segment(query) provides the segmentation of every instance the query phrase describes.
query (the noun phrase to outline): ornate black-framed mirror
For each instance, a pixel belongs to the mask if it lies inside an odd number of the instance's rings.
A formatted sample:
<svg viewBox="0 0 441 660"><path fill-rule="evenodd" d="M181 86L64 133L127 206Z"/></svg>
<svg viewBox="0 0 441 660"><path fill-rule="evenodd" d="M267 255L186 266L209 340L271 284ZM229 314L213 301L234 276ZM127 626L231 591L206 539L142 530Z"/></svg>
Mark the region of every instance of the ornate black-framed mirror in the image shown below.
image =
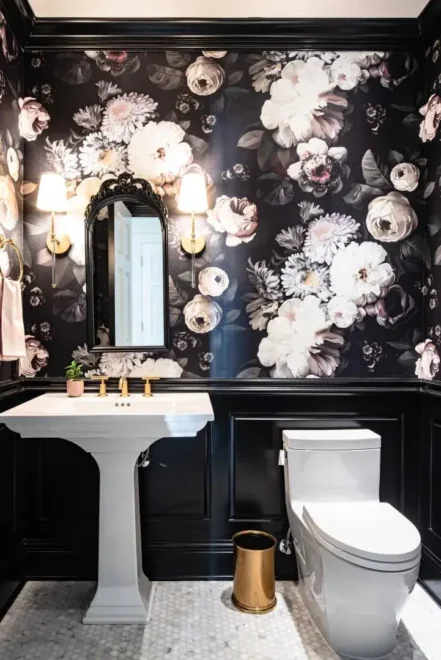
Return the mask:
<svg viewBox="0 0 441 660"><path fill-rule="evenodd" d="M92 197L85 213L86 231L86 280L88 335L89 349L94 352L117 351L161 352L169 349L168 276L167 208L146 180L124 173L115 178L105 180L96 195Z"/></svg>

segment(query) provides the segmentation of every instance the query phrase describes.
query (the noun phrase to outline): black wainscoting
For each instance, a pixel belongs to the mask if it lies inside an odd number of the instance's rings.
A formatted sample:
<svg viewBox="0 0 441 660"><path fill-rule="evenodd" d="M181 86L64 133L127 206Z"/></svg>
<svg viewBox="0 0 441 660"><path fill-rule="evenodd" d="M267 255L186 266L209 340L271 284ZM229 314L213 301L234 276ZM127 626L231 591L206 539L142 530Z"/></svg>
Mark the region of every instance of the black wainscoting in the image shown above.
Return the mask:
<svg viewBox="0 0 441 660"><path fill-rule="evenodd" d="M216 420L194 438L163 439L152 445L150 466L139 471L144 571L154 579L230 578L232 574L232 535L239 530L250 528L264 529L283 539L288 527L285 509L283 469L277 465L283 428L329 428L368 427L382 435L381 497L401 510L414 522L418 522L419 400L421 387L415 382L373 381L349 385L341 383L270 383L212 382L209 387ZM15 554L24 578L96 578L99 470L92 457L68 441L22 439L14 435L15 469L15 540L19 536ZM16 394L9 404L14 405L23 397L37 396L43 387L58 389L60 382L25 382L26 391ZM277 552L277 574L279 578L295 578L294 559ZM200 383L187 381L179 383L182 389L199 389ZM178 389L178 384L162 383L162 389ZM136 390L141 382L130 384Z"/></svg>
<svg viewBox="0 0 441 660"><path fill-rule="evenodd" d="M420 453L420 478L419 487L420 495L419 528L422 537L423 549L423 558L420 578L424 585L441 604L441 457L441 388L438 384L434 384L424 389L421 396L421 430Z"/></svg>

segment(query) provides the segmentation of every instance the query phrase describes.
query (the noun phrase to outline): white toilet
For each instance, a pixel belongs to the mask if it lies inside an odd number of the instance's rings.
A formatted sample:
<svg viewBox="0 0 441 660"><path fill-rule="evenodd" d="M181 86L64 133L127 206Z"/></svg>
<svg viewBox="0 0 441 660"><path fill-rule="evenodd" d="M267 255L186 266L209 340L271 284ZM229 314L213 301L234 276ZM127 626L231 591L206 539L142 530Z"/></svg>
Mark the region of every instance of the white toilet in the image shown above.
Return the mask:
<svg viewBox="0 0 441 660"><path fill-rule="evenodd" d="M360 659L384 658L393 651L402 609L417 580L421 551L421 538L415 526L390 505L379 501L381 437L367 429L328 430L287 430L283 432L285 455L285 488L288 517L294 541L302 597L309 612L320 631L334 651L346 657Z"/></svg>

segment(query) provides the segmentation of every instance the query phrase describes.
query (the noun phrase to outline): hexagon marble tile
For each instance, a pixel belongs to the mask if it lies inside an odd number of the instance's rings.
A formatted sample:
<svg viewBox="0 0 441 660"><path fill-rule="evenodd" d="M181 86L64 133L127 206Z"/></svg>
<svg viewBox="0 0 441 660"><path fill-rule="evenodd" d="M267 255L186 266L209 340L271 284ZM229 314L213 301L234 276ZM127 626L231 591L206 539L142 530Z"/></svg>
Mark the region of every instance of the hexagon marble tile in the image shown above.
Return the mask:
<svg viewBox="0 0 441 660"><path fill-rule="evenodd" d="M93 593L94 584L87 582L28 582L0 625L0 660L233 660L335 660L338 656L330 650L312 623L301 601L296 584L289 582L277 582L278 607L271 613L257 617L239 612L230 604L231 584L224 582L157 582L151 622L148 626L81 625L81 616ZM390 658L394 660L441 660L441 608L417 585L406 606L397 646Z"/></svg>

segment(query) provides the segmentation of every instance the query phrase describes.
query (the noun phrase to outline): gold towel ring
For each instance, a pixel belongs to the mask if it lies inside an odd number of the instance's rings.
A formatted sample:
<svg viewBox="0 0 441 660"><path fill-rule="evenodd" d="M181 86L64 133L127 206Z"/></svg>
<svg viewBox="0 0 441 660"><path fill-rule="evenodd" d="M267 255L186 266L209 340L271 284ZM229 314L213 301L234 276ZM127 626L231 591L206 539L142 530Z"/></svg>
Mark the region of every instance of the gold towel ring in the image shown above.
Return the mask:
<svg viewBox="0 0 441 660"><path fill-rule="evenodd" d="M10 245L15 251L17 255L19 262L20 270L19 275L18 282L22 282L24 270L21 254L17 246L13 240L5 238L6 237L0 234L0 250L5 250L7 245ZM1 271L1 266L0 269L0 274L3 275Z"/></svg>

